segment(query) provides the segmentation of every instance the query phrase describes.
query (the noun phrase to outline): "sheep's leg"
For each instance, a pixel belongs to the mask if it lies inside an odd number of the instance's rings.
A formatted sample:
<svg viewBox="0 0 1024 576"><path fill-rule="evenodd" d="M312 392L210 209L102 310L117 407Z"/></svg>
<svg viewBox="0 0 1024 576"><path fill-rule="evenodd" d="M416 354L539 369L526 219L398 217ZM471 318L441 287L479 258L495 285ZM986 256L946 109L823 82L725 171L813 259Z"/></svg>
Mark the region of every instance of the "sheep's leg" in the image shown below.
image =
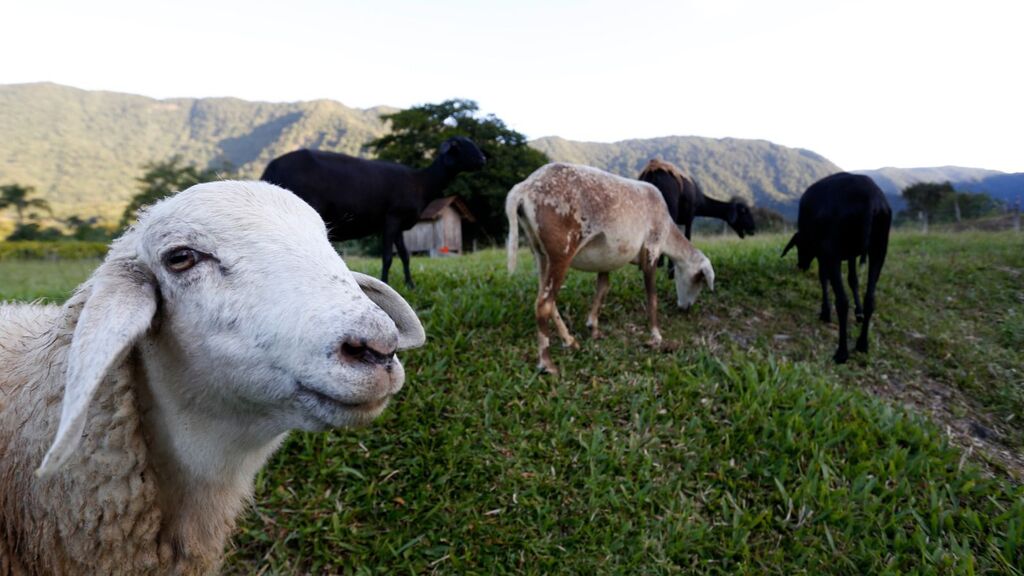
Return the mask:
<svg viewBox="0 0 1024 576"><path fill-rule="evenodd" d="M389 272L393 258L393 247L395 240L395 236L392 230L392 225L388 221L382 236L382 266L381 279L383 283L388 283Z"/></svg>
<svg viewBox="0 0 1024 576"><path fill-rule="evenodd" d="M554 319L560 333L564 330L568 333L557 312L556 297L567 272L567 263L553 263L547 260L546 256L538 253L541 275L538 294L535 306L535 314L538 330L539 360L538 368L543 372L557 374L558 370L550 356L550 321Z"/></svg>
<svg viewBox="0 0 1024 576"><path fill-rule="evenodd" d="M875 291L885 257L884 251L880 254L872 254L869 258L868 283L864 300L864 319L862 323L861 329L855 349L859 352L868 352L869 345L868 338L869 324L875 308Z"/></svg>
<svg viewBox="0 0 1024 576"><path fill-rule="evenodd" d="M841 259L829 260L826 264L819 258L819 264L823 264L835 295L835 302L839 327L839 344L833 358L836 363L841 364L847 361L849 354L847 344L847 320L849 305L842 281L841 268Z"/></svg>
<svg viewBox="0 0 1024 576"><path fill-rule="evenodd" d="M642 250L640 255L647 299L647 308L651 330L651 337L647 344L648 346L657 347L661 345L662 339L658 325L657 310L657 295L655 269L654 264L649 257L646 250Z"/></svg>
<svg viewBox="0 0 1024 576"><path fill-rule="evenodd" d="M551 359L549 350L550 342L550 332L549 319L553 305L550 299L550 291L547 287L549 283L549 267L546 257L541 253L537 251L536 256L539 282L538 293L535 303L535 318L537 326L538 350L538 368L541 372L557 374L557 369Z"/></svg>
<svg viewBox="0 0 1024 576"><path fill-rule="evenodd" d="M859 294L859 285L857 275L857 266L856 257L855 257L848 260L848 284L851 290L854 303L855 318L857 322L862 322L864 317Z"/></svg>
<svg viewBox="0 0 1024 576"><path fill-rule="evenodd" d="M828 295L828 285L829 279L827 270L823 262L819 259L818 267L819 277L822 293L822 299L819 317L822 322L830 323L831 319L831 308Z"/></svg>
<svg viewBox="0 0 1024 576"><path fill-rule="evenodd" d="M557 304L557 297L568 270L568 262L564 263L558 263L558 269L562 270L562 274L557 280L557 284L554 284L552 290L552 300L554 304L553 317L555 325L564 347L568 348L579 349L580 346L576 339L572 336L568 328L561 317Z"/></svg>
<svg viewBox="0 0 1024 576"><path fill-rule="evenodd" d="M586 321L586 325L591 331L591 338L595 340L602 338L603 336L599 328L599 312L610 286L609 272L600 272L597 276L597 286L592 307Z"/></svg>
<svg viewBox="0 0 1024 576"><path fill-rule="evenodd" d="M567 348L580 349L580 346L577 340L573 337L561 316L556 303L555 306L553 318L559 335L563 342L563 346Z"/></svg>
<svg viewBox="0 0 1024 576"><path fill-rule="evenodd" d="M411 289L415 289L415 284L412 279L410 268L410 256L408 251L404 242L404 234L399 233L396 238L396 243L395 241L399 256L402 262L405 281L406 286Z"/></svg>

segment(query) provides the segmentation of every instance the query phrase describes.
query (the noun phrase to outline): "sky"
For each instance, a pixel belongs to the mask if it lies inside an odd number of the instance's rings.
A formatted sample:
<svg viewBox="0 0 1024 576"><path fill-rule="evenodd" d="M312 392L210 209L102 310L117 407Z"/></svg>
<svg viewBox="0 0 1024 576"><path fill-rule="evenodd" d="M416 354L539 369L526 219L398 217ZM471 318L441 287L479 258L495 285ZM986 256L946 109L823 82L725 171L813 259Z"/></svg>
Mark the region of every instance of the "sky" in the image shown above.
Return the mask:
<svg viewBox="0 0 1024 576"><path fill-rule="evenodd" d="M85 89L134 93L159 98L228 96L261 101L336 100L350 107L407 106L468 97L529 138L556 135L569 139L602 142L673 135L766 139L786 146L811 149L846 169L956 165L1024 173L1024 46L1020 34L1024 2L980 0L771 0L597 0L377 0L358 2L339 0L204 0L4 0L0 5L0 84L49 81Z"/></svg>

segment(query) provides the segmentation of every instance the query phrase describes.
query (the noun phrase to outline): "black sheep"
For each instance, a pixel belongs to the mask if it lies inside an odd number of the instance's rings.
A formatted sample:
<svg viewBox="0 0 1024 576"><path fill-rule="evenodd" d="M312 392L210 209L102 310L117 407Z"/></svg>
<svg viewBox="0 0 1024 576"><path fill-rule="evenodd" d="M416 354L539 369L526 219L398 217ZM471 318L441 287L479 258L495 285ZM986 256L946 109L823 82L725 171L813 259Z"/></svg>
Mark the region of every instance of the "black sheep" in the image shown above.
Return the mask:
<svg viewBox="0 0 1024 576"><path fill-rule="evenodd" d="M841 172L824 178L811 185L802 196L799 204L798 229L783 251L783 256L795 245L797 249L798 265L801 270L808 270L812 261L817 257L822 290L821 321L830 322L830 308L828 298L828 283L834 291L839 325L839 346L834 355L835 362L842 364L848 359L847 338L848 301L842 282L841 263L848 260L848 282L853 294L856 319L863 324L855 349L860 352L868 352L868 333L871 316L875 308L875 290L886 255L892 215L890 207L881 189L867 176ZM869 262L867 287L862 310L858 294L857 257Z"/></svg>
<svg viewBox="0 0 1024 576"><path fill-rule="evenodd" d="M285 154L271 161L260 179L287 188L312 206L326 222L332 242L379 234L383 236L383 257L381 279L386 283L393 256L393 247L397 247L402 262L406 285L413 288L409 264L409 255L404 243L402 232L414 226L428 203L437 198L459 173L481 170L485 163L485 156L472 141L463 137L453 137L444 141L434 162L426 168L417 170L397 163L359 158L332 152L304 149Z"/></svg>
<svg viewBox="0 0 1024 576"><path fill-rule="evenodd" d="M676 223L685 227L685 237L691 240L692 223L696 216L712 217L723 220L742 238L755 232L755 223L750 209L744 201L738 199L728 202L724 202L705 196L694 180L684 175L672 164L655 159L650 161L641 173L638 179L655 185L661 192L669 208L670 213Z"/></svg>

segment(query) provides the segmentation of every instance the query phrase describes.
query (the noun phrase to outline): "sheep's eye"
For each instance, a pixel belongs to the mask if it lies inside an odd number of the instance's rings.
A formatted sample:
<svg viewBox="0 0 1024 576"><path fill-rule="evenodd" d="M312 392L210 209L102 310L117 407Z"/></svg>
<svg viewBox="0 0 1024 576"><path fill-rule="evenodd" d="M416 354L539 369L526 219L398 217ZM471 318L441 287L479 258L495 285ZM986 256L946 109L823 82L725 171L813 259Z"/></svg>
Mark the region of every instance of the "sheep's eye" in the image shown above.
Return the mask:
<svg viewBox="0 0 1024 576"><path fill-rule="evenodd" d="M183 272L193 267L199 260L199 255L195 250L188 248L178 248L169 252L164 258L164 263L167 268L174 272Z"/></svg>

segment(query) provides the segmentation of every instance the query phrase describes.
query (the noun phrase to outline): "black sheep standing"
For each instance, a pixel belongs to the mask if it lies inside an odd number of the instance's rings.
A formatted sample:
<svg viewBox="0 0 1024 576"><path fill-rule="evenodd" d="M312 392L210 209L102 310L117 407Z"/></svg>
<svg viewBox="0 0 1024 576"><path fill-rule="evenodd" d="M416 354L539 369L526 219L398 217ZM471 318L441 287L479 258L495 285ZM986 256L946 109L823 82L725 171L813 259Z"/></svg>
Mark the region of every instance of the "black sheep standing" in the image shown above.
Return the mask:
<svg viewBox="0 0 1024 576"><path fill-rule="evenodd" d="M408 255L402 232L413 227L428 203L437 198L459 173L478 171L485 165L485 156L472 141L463 137L452 137L441 143L437 157L429 167L418 170L397 163L359 158L333 152L303 149L285 154L271 161L261 176L261 180L279 185L293 192L313 207L326 222L332 242L382 234L383 257L381 279L386 283L393 256L393 247L397 247L402 262L406 285L413 288Z"/></svg>
<svg viewBox="0 0 1024 576"><path fill-rule="evenodd" d="M892 217L890 206L880 188L867 176L841 172L826 177L812 184L802 196L799 204L798 229L783 251L783 256L795 245L797 249L799 269L808 270L812 261L817 257L822 290L821 321L830 322L830 307L828 299L828 283L833 287L839 324L839 346L833 357L836 363L843 363L848 359L847 336L848 301L842 282L841 263L848 260L848 282L853 294L856 319L863 323L855 350L867 353L869 324L875 308L875 289L885 260ZM857 257L868 260L868 282L862 311L858 293Z"/></svg>

